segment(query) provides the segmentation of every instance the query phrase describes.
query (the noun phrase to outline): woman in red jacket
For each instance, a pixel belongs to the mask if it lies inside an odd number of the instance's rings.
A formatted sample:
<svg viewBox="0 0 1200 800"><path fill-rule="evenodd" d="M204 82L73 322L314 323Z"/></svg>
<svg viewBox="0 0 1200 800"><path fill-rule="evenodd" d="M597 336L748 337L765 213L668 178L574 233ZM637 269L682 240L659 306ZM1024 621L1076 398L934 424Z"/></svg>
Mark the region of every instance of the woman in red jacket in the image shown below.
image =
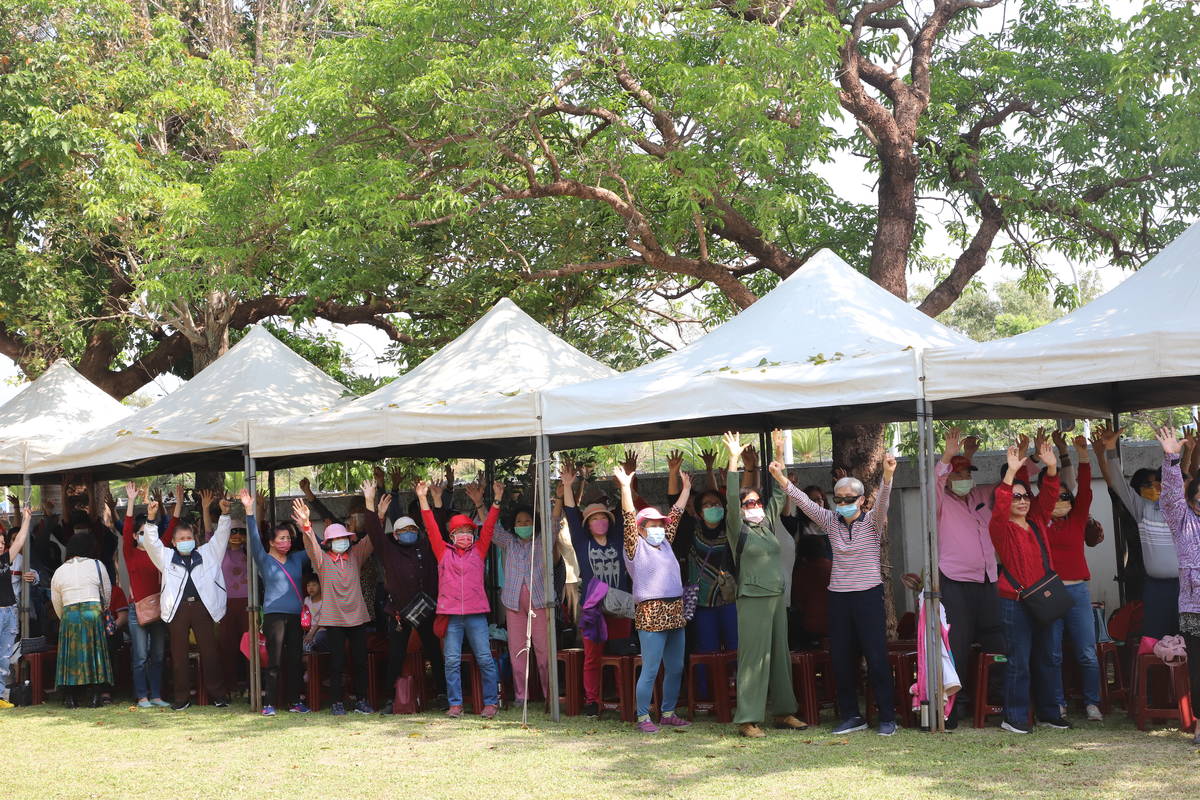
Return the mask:
<svg viewBox="0 0 1200 800"><path fill-rule="evenodd" d="M1035 500L1023 470L1024 456L1015 445L1008 449L1006 473L1001 484L997 485L989 533L1001 567L997 585L1008 652L1004 686L1004 730L1014 733L1029 733L1029 703L1031 684L1036 701L1037 718L1040 725L1063 729L1072 727L1063 719L1056 700L1062 676L1053 663L1052 626L1040 626L1018 598L1018 586L1030 586L1040 579L1053 564L1046 542L1050 519L1060 491L1056 453L1047 441L1037 454L1046 468L1041 494Z"/></svg>

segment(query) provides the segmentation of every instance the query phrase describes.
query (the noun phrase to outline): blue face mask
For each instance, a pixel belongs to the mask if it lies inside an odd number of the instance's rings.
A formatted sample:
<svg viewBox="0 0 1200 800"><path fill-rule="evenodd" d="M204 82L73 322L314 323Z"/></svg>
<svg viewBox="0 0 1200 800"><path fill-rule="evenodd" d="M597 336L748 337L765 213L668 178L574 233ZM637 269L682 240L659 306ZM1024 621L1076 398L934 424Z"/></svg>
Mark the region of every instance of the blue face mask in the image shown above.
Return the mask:
<svg viewBox="0 0 1200 800"><path fill-rule="evenodd" d="M663 543L666 537L665 530L661 527L656 527L652 528L648 528L646 532L646 540L648 544L657 547Z"/></svg>
<svg viewBox="0 0 1200 800"><path fill-rule="evenodd" d="M533 526L514 526L514 532L520 539L529 539L533 533Z"/></svg>
<svg viewBox="0 0 1200 800"><path fill-rule="evenodd" d="M331 548L333 552L340 554L345 552L350 549L351 543L349 537L340 537L331 541Z"/></svg>
<svg viewBox="0 0 1200 800"><path fill-rule="evenodd" d="M857 503L853 504L845 505L836 505L836 511L844 518L849 519L855 515L858 511L859 507Z"/></svg>
<svg viewBox="0 0 1200 800"><path fill-rule="evenodd" d="M418 540L419 536L418 532L413 530L403 530L398 533L397 540L400 544L407 545L415 544Z"/></svg>
<svg viewBox="0 0 1200 800"><path fill-rule="evenodd" d="M176 549L179 554L184 556L189 555L195 550L195 540L182 540L176 544Z"/></svg>

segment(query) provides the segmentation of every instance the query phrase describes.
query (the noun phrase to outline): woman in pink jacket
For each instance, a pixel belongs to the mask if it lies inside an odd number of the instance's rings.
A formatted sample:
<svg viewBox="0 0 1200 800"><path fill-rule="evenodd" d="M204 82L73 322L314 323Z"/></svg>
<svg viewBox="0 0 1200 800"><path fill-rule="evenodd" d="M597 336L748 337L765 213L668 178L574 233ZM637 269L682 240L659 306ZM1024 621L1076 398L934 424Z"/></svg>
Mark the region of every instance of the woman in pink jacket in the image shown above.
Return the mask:
<svg viewBox="0 0 1200 800"><path fill-rule="evenodd" d="M446 714L455 719L463 714L461 671L462 642L466 636L482 676L484 706L480 713L485 718L492 718L497 714L499 677L488 639L488 616L490 609L484 583L485 564L499 512L504 483L498 481L493 484L494 499L477 539L475 522L469 517L458 513L447 522L451 543L448 547L428 502L429 482L421 480L415 489L430 544L438 563L438 588L437 613L448 617L443 647L449 709Z"/></svg>

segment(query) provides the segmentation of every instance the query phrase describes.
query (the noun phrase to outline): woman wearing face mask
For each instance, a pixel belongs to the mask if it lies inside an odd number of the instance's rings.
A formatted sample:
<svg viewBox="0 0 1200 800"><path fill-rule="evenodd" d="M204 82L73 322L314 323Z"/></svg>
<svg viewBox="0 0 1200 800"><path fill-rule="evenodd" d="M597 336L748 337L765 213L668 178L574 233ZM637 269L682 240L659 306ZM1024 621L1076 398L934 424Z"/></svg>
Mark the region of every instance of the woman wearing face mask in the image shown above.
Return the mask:
<svg viewBox="0 0 1200 800"><path fill-rule="evenodd" d="M397 679L402 676L413 626L404 613L416 600L434 603L438 594L437 579L437 563L427 537L422 534L415 520L407 516L400 516L391 525L391 533L384 533L380 515L368 515L365 521L367 533L374 544L375 553L382 563L385 583L389 599L385 607L388 648L388 687L394 687ZM445 680L439 643L433 627L433 617L431 613L427 620L416 629L426 654L433 666L435 684L440 690ZM392 502L388 497L386 502L381 498L380 514L386 514ZM382 713L389 713L390 699Z"/></svg>
<svg viewBox="0 0 1200 800"><path fill-rule="evenodd" d="M487 617L490 607L484 584L484 568L499 513L504 486L500 480L493 484L494 499L477 540L475 523L465 514L454 515L448 522L451 540L449 547L442 538L436 517L429 505L429 482L422 480L416 485L416 493L432 550L438 562L438 587L437 614L447 617L444 644L444 660L449 708L446 715L458 719L463 713L461 670L461 656L464 637L468 640L484 683L482 717L489 719L495 717L498 709L498 670L490 648Z"/></svg>
<svg viewBox="0 0 1200 800"><path fill-rule="evenodd" d="M107 571L92 555L95 551L95 539L89 531L74 534L66 545L66 562L54 572L51 584L52 603L57 617L61 620L57 657L56 684L62 691L66 708L77 708L79 692L92 686L91 707L99 707L101 703L99 691L102 684L112 684L112 673L102 614L109 605L112 587Z"/></svg>
<svg viewBox="0 0 1200 800"><path fill-rule="evenodd" d="M1137 522L1142 559L1146 575L1143 591L1143 636L1157 639L1178 633L1179 563L1174 540L1160 504L1161 471L1142 468L1136 471L1128 483L1123 479L1117 445L1121 431L1101 425L1096 427L1093 439L1098 464L1106 483Z"/></svg>
<svg viewBox="0 0 1200 800"><path fill-rule="evenodd" d="M1057 456L1049 442L1043 442L1038 454L1046 469L1041 493L1035 500L1028 483L1018 477L1024 461L1024 451L1016 446L1009 448L1004 480L996 489L990 532L1002 568L998 584L1005 635L1008 646L1004 685L1004 719L1001 729L1018 734L1029 733L1028 717L1031 688L1036 701L1037 718L1040 725L1066 730L1072 726L1062 716L1057 699L1062 673L1053 663L1052 625L1040 625L1020 600L1018 587L1032 586L1046 574L1047 558L1052 570L1056 563L1043 547L1046 533L1061 488L1057 470Z"/></svg>
<svg viewBox="0 0 1200 800"><path fill-rule="evenodd" d="M12 708L13 704L9 702L8 682L11 662L8 656L14 649L18 641L20 632L18 615L16 577L13 573L13 561L19 558L31 528L32 511L28 506L21 510L21 526L11 537L0 526L0 709Z"/></svg>
<svg viewBox="0 0 1200 800"><path fill-rule="evenodd" d="M726 538L739 564L736 607L740 644L738 653L737 712L734 721L743 737L760 738L766 735L760 726L769 716L777 728L797 730L807 726L795 717L796 703L793 689L783 577L780 566L780 546L775 530L785 499L783 489L777 485L765 507L759 492L753 487L742 488L738 467L744 448L738 433L730 432L723 436L729 456L726 484ZM782 431L774 431L775 452L783 452ZM772 470L781 469L779 462L771 462Z"/></svg>
<svg viewBox="0 0 1200 800"><path fill-rule="evenodd" d="M833 560L828 596L829 626L833 670L837 686L837 709L843 721L833 729L839 734L865 730L868 724L858 710L857 681L859 653L867 660L869 678L880 713L879 736L890 736L896 732L893 680L887 654L880 551L881 530L886 521L896 460L889 454L884 454L882 480L871 509L864 512L865 488L857 478L843 477L834 485L835 512L819 506L790 482L781 465L771 464L771 474L807 517L818 525L822 533L830 538Z"/></svg>
<svg viewBox="0 0 1200 800"><path fill-rule="evenodd" d="M590 504L580 511L575 497L574 484L577 473L575 464L565 460L560 471L564 509L572 544L575 550L585 597L594 596L593 582L603 584L609 589L631 592L631 582L621 554L619 531L613 528L614 516L603 503ZM632 620L604 613L604 632L590 634L607 638L592 638L582 624L584 657L583 678L586 716L599 718L602 685L601 674L601 660L606 639L627 639L632 632Z"/></svg>
<svg viewBox="0 0 1200 800"><path fill-rule="evenodd" d="M170 706L161 696L162 674L168 631L159 609L161 575L135 534L136 526L134 510L140 492L133 481L126 484L127 503L122 535L122 551L129 580L130 596L129 633L130 631L132 680L137 707L144 709ZM168 535L173 535L181 502L177 501L176 515L168 526Z"/></svg>
<svg viewBox="0 0 1200 800"><path fill-rule="evenodd" d="M250 544L250 551L258 570L263 589L263 631L268 647L267 701L262 710L262 716L274 716L277 708L287 707L292 713L308 713L310 709L300 700L301 661L303 657L300 618L303 602L303 595L300 588L309 558L303 549L297 548L294 523L281 521L273 527L269 541L269 549L264 547L254 513L254 499L247 488L240 492L240 499L248 515L246 521Z"/></svg>
<svg viewBox="0 0 1200 800"><path fill-rule="evenodd" d="M370 619L364 600L360 577L362 563L374 552L371 540L365 536L354 544L351 532L342 525L335 523L325 527L323 541L318 543L310 522L308 505L298 498L293 505L293 519L302 531L306 550L320 580L323 598L319 619L312 621L324 629L330 657L331 715L345 716L343 678L346 644L348 640L353 667L352 677L357 701L353 710L357 713L368 714L375 712L367 702L367 624ZM366 509L373 511L375 484L369 480L362 484Z"/></svg>
<svg viewBox="0 0 1200 800"><path fill-rule="evenodd" d="M691 652L699 654L738 650L737 582L732 549L726 537L725 499L720 491L708 489L693 498L693 513L682 516L673 546L676 553L685 563L687 584L699 584L699 595L695 615L690 624ZM668 456L668 500L674 503L680 490L682 454L673 453ZM696 672L697 696L709 697L708 667L702 667Z"/></svg>
<svg viewBox="0 0 1200 800"><path fill-rule="evenodd" d="M500 599L505 608L508 650L513 672L515 702L522 705L526 699L526 687L539 679L544 698L549 693L548 626L552 615L545 585L545 571L540 540L534 540L535 516L531 507L521 506L515 510L512 533L500 525L496 526L493 541L505 553L504 568L505 579ZM534 651L537 669L536 674L527 680L528 652L526 648L527 628L530 632L530 646ZM483 487L480 482L467 487L467 493L477 507L482 505Z"/></svg>
<svg viewBox="0 0 1200 800"><path fill-rule="evenodd" d="M1164 427L1155 432L1163 450L1161 504L1174 539L1180 563L1179 627L1186 644L1190 679L1192 708L1198 708L1200 701L1200 478L1193 478L1184 485L1184 477L1181 471L1181 444L1172 428ZM1200 744L1200 723L1195 728L1194 743Z"/></svg>
<svg viewBox="0 0 1200 800"><path fill-rule="evenodd" d="M633 473L619 466L614 469L614 476L620 487L624 525L623 559L631 577L635 606L635 625L638 631L643 665L636 685L637 729L644 733L658 733L659 726L686 727L691 724L675 714L683 668L685 644L685 624L682 599L683 587L679 564L670 546L690 494L690 477L686 473L681 477L682 489L679 499L667 517L653 507L636 510L632 489ZM661 715L658 726L650 719L649 708L660 667L664 672Z"/></svg>
<svg viewBox="0 0 1200 800"><path fill-rule="evenodd" d="M1076 475L1078 492L1073 494L1061 483L1047 532L1048 545L1055 569L1075 602L1067 617L1054 622L1051 633L1052 660L1057 672L1061 673L1064 631L1071 640L1075 658L1081 670L1083 696L1088 720L1097 722L1103 719L1100 709L1100 671L1096 648L1095 628L1089 583L1090 575L1085 554L1085 536L1092 498L1091 482L1092 478L1087 442L1083 436L1076 436L1074 442L1078 467ZM1059 680L1056 700L1060 708L1065 708L1066 702ZM1039 492L1045 492L1046 472L1041 472Z"/></svg>
<svg viewBox="0 0 1200 800"><path fill-rule="evenodd" d="M227 598L226 613L219 626L221 654L226 687L232 692L237 687L248 684L247 676L248 662L240 651L240 643L249 626L247 610L248 602L248 556L246 548L248 519L240 518L235 520L221 566L221 570ZM244 511L248 515L253 513L255 507L247 506Z"/></svg>

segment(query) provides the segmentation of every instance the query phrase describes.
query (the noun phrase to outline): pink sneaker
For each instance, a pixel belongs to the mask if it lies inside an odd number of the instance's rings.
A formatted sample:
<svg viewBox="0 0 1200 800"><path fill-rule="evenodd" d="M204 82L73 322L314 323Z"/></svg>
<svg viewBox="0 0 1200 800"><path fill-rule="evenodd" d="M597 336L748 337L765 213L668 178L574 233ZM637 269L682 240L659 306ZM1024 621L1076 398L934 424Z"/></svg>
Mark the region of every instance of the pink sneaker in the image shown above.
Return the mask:
<svg viewBox="0 0 1200 800"><path fill-rule="evenodd" d="M690 721L680 717L673 712L672 713L661 717L658 723L660 727L666 727L685 728L690 726Z"/></svg>
<svg viewBox="0 0 1200 800"><path fill-rule="evenodd" d="M460 718L463 713L463 707L460 705L451 705L445 714L451 718Z"/></svg>
<svg viewBox="0 0 1200 800"><path fill-rule="evenodd" d="M659 732L659 727L654 724L651 720L647 719L636 724L636 727L640 732L648 734L655 734Z"/></svg>
<svg viewBox="0 0 1200 800"><path fill-rule="evenodd" d="M481 712L481 717L488 719L492 719L496 717L498 710L497 706L493 705L485 705Z"/></svg>

